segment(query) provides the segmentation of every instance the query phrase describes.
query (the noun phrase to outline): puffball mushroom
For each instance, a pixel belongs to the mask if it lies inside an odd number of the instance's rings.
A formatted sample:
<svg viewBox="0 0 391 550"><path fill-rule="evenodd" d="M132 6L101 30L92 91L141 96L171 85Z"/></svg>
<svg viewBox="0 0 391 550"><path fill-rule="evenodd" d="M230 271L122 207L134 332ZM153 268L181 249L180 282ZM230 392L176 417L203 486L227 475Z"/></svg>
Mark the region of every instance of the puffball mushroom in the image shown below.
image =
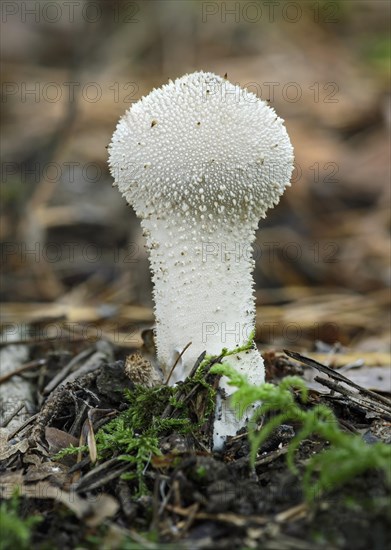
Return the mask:
<svg viewBox="0 0 391 550"><path fill-rule="evenodd" d="M254 266L251 250L259 220L277 203L289 182L293 168L293 149L283 122L269 106L255 95L212 73L196 72L169 82L132 105L118 123L109 148L109 165L116 185L140 218L150 255L156 322L155 336L158 359L168 377L175 360L179 360L170 378L171 384L185 379L197 359L204 350L209 354L220 355L222 348L234 349L246 342L255 325L255 308L252 273ZM221 392L214 427L214 448L220 448L228 435L234 435L247 419L239 421L225 399L232 391L223 378L220 383ZM263 360L255 347L224 359L257 384L264 382ZM181 358L181 351L191 342Z"/></svg>

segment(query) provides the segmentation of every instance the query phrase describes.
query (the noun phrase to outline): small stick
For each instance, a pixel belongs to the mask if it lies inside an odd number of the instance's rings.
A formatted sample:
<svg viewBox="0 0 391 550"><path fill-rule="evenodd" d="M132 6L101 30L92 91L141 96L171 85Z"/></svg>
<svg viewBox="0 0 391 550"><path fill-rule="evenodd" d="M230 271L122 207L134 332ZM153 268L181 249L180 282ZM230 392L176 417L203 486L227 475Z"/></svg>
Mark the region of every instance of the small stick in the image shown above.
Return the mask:
<svg viewBox="0 0 391 550"><path fill-rule="evenodd" d="M179 361L185 352L190 346L192 343L193 342L189 342L183 349L179 355L178 356L173 366L165 383L165 385L167 385Z"/></svg>
<svg viewBox="0 0 391 550"><path fill-rule="evenodd" d="M8 441L12 439L23 430L27 427L34 421L38 418L39 414L40 413L36 413L24 422L13 431L12 432L8 434L7 439Z"/></svg>
<svg viewBox="0 0 391 550"><path fill-rule="evenodd" d="M1 422L0 427L6 427L13 418L25 407L25 403L23 402L9 415Z"/></svg>
<svg viewBox="0 0 391 550"><path fill-rule="evenodd" d="M64 366L58 374L47 384L43 391L43 394L46 395L50 393L66 378L68 374L77 363L83 360L94 352L96 348L92 346L81 352L77 355L71 360L70 360L68 364Z"/></svg>
<svg viewBox="0 0 391 550"><path fill-rule="evenodd" d="M370 401L359 395L359 393L355 394L347 389L342 387L341 385L335 382L316 376L314 381L316 381L332 390L337 392L347 397L350 401L358 406L362 409L367 409L377 413L379 415L387 420L391 420L391 414L381 405L375 402Z"/></svg>
<svg viewBox="0 0 391 550"><path fill-rule="evenodd" d="M31 369L45 365L48 361L45 359L41 359L32 361L29 362L24 364L20 367L11 372L8 373L0 377L0 385L4 383L10 379L14 376L19 375L24 372Z"/></svg>
<svg viewBox="0 0 391 550"><path fill-rule="evenodd" d="M337 380L353 387L358 390L362 393L367 395L380 402L387 406L387 408L391 410L391 400L375 392L362 387L344 376L338 372L312 359L295 352L287 350L284 350L284 353L290 357L302 363L312 367Z"/></svg>
<svg viewBox="0 0 391 550"><path fill-rule="evenodd" d="M82 342L86 340L86 337L82 335L73 335L69 334L68 336L48 336L41 338L25 338L17 340L10 341L6 340L0 340L0 347L11 345L43 345L49 342L69 342L71 343Z"/></svg>

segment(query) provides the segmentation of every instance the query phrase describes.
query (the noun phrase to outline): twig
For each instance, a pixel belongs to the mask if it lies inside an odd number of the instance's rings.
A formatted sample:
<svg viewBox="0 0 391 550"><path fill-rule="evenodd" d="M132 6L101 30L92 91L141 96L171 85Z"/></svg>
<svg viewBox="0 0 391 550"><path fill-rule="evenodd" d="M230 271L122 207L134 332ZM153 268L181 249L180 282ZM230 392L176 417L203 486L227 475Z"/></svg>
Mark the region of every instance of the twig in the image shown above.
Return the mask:
<svg viewBox="0 0 391 550"><path fill-rule="evenodd" d="M10 341L5 339L0 341L0 347L11 345L40 345L44 344L48 342L59 342L57 341L73 343L81 342L86 340L86 336L81 336L73 335L69 334L68 336L47 336L40 338L41 337L26 338L15 340Z"/></svg>
<svg viewBox="0 0 391 550"><path fill-rule="evenodd" d="M197 392L199 388L199 384L196 384L190 391L187 395L184 389L179 390L176 399L179 402L183 402L187 400L191 397ZM202 362L205 356L206 352L203 352L197 360L189 375L186 380L187 381L193 378L199 366ZM166 408L162 414L162 418L168 418L172 415L174 410L177 410L169 403ZM220 362L223 356L221 355L214 360L210 363L209 367L211 367L215 364Z"/></svg>
<svg viewBox="0 0 391 550"><path fill-rule="evenodd" d="M46 395L50 393L66 378L68 374L73 368L76 364L91 355L96 349L95 345L84 350L73 358L68 364L64 366L58 374L47 384L43 391L43 394Z"/></svg>
<svg viewBox="0 0 391 550"><path fill-rule="evenodd" d="M265 525L271 521L268 518L260 516L245 516L229 512L225 513L218 513L214 514L199 512L194 515L194 510L193 505L188 508L184 508L167 504L166 509L175 513L183 517L193 517L196 519L202 519L220 522L227 523L240 527L244 527L250 524Z"/></svg>
<svg viewBox="0 0 391 550"><path fill-rule="evenodd" d="M355 404L362 410L368 409L376 413L383 418L389 421L391 420L391 414L380 405L366 399L359 395L359 393L355 394L339 384L323 378L316 376L314 381L316 381L332 390L337 392L345 396Z"/></svg>
<svg viewBox="0 0 391 550"><path fill-rule="evenodd" d="M274 461L274 460L288 452L288 447L282 447L282 448L268 453L265 457L259 459L255 462L255 466L259 466L262 465L267 464Z"/></svg>
<svg viewBox="0 0 391 550"><path fill-rule="evenodd" d="M181 358L185 352L190 346L192 343L193 342L189 342L183 349L179 355L178 356L172 368L171 369L167 379L165 382L165 385L167 385L178 363Z"/></svg>
<svg viewBox="0 0 391 550"><path fill-rule="evenodd" d="M13 411L6 417L0 425L0 427L6 427L13 418L25 407L25 403L23 402Z"/></svg>
<svg viewBox="0 0 391 550"><path fill-rule="evenodd" d="M40 413L36 413L24 422L13 431L14 432L9 433L7 439L8 441L12 439L19 433L32 423L34 421L38 418L39 414Z"/></svg>
<svg viewBox="0 0 391 550"><path fill-rule="evenodd" d="M113 458L97 466L81 478L77 483L75 487L77 492L83 492L97 489L103 486L107 483L117 478L130 468L131 464L128 462L120 462L117 458Z"/></svg>
<svg viewBox="0 0 391 550"><path fill-rule="evenodd" d="M86 388L96 379L101 370L99 369L86 374L80 378L63 386L58 387L48 398L37 415L37 419L31 435L32 442L41 440L43 436L45 427L48 425L52 418L54 418L59 408L63 406L66 403L72 402L72 398L71 396L73 391L88 391Z"/></svg>
<svg viewBox="0 0 391 550"><path fill-rule="evenodd" d="M0 377L0 385L4 383L14 376L19 375L24 372L31 369L45 365L48 361L45 359L40 359L38 360L31 361L27 363L26 363L20 367L11 372L8 373Z"/></svg>
<svg viewBox="0 0 391 550"><path fill-rule="evenodd" d="M362 387L344 376L338 372L312 359L295 352L287 350L284 350L284 353L290 357L300 362L316 369L328 375L328 376L346 384L353 387L361 392L361 393L365 394L387 406L387 407L391 414L391 400L375 392Z"/></svg>

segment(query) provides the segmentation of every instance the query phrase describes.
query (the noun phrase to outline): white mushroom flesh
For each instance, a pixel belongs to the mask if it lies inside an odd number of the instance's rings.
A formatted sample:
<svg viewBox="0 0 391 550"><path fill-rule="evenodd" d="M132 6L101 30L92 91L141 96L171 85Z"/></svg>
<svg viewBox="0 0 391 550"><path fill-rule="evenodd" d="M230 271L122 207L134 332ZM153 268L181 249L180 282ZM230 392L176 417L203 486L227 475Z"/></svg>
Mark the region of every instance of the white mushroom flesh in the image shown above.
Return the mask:
<svg viewBox="0 0 391 550"><path fill-rule="evenodd" d="M293 149L283 122L271 107L251 93L212 73L196 72L154 90L131 107L118 123L109 148L111 172L120 191L141 219L149 252L154 291L157 354L162 366L168 374L179 353L191 342L172 374L170 384L185 379L200 354L205 350L210 354L219 354L223 348L233 349L246 341L255 324L255 309L252 272L254 267L251 250L259 220L278 202L290 180L293 168ZM235 362L256 384L264 380L263 362L259 353L252 349L250 361L247 354ZM214 437L216 449L228 434L232 436L241 425L223 420ZM216 426L220 423L216 415Z"/></svg>

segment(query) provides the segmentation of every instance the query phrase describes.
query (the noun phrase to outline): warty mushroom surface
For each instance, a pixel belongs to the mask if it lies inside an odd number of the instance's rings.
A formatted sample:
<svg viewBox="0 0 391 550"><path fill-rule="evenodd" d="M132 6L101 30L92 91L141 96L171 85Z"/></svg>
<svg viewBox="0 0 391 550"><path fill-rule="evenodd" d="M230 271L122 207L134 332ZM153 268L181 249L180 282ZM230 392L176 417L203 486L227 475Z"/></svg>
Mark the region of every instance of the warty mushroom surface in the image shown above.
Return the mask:
<svg viewBox="0 0 391 550"><path fill-rule="evenodd" d="M255 306L252 275L254 264L251 252L259 220L265 216L268 209L276 205L290 181L293 168L293 149L282 119L277 116L273 108L252 93L215 74L202 71L186 75L153 91L131 106L118 123L109 148L109 164L116 185L140 218L149 251L156 319L156 343L158 359L167 375L182 350L191 342L172 373L170 384L185 379L199 356L205 349L208 354L220 355L222 348L233 349L244 344L255 325ZM244 355L233 356L227 360L257 384L264 381L263 361L255 347ZM241 425L229 409L222 395L215 422L215 448L219 447L228 434L234 434ZM222 380L221 385L229 394L232 390Z"/></svg>

